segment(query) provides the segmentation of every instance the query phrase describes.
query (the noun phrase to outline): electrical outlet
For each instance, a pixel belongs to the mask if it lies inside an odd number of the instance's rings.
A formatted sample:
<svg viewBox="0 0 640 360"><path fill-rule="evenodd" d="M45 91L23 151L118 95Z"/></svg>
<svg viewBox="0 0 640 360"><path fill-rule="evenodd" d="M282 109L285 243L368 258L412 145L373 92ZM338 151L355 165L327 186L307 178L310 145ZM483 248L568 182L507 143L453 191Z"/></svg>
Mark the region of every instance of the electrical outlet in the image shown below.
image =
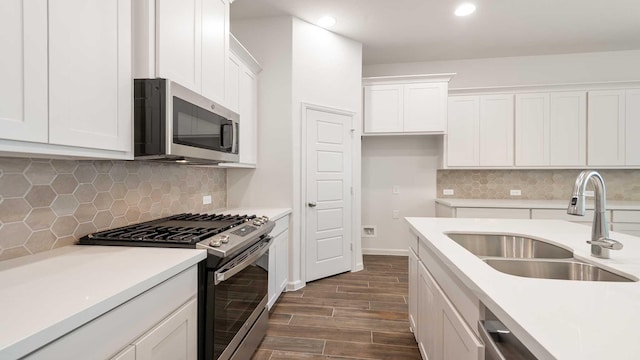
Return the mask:
<svg viewBox="0 0 640 360"><path fill-rule="evenodd" d="M202 201L203 205L207 205L212 203L212 197L209 195L205 195L204 197L203 195Z"/></svg>
<svg viewBox="0 0 640 360"><path fill-rule="evenodd" d="M588 197L594 197L594 191L590 190L586 190L588 191L585 191L585 196Z"/></svg>
<svg viewBox="0 0 640 360"><path fill-rule="evenodd" d="M452 189L443 189L443 195L454 195L454 190Z"/></svg>
<svg viewBox="0 0 640 360"><path fill-rule="evenodd" d="M395 219L399 219L400 215L400 214L399 210L393 210L392 213L392 218Z"/></svg>
<svg viewBox="0 0 640 360"><path fill-rule="evenodd" d="M400 187L396 185L392 187L392 193L396 195L400 193Z"/></svg>
<svg viewBox="0 0 640 360"><path fill-rule="evenodd" d="M510 191L510 195L513 196L521 196L521 190L517 189L511 189Z"/></svg>

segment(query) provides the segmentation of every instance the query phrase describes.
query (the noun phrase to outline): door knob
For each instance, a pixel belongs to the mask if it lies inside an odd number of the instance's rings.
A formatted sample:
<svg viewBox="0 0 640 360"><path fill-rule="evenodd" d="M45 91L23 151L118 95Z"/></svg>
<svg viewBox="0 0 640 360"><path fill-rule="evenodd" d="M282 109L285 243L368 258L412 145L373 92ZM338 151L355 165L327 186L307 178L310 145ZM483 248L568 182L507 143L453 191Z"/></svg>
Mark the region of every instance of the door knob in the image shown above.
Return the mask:
<svg viewBox="0 0 640 360"><path fill-rule="evenodd" d="M316 202L310 202L309 201L308 206L314 208L312 207L316 207L317 203L316 205Z"/></svg>

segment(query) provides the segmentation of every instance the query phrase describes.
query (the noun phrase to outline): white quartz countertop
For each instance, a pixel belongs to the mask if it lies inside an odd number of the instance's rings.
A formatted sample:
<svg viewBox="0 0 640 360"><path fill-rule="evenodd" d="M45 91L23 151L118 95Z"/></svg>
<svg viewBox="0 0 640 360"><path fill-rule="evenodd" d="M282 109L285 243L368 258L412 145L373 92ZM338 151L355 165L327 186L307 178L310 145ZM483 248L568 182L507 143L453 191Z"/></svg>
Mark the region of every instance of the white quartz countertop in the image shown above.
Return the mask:
<svg viewBox="0 0 640 360"><path fill-rule="evenodd" d="M194 265L206 257L205 250L130 247L84 246L75 245L16 259L0 262L0 359L17 359L58 338Z"/></svg>
<svg viewBox="0 0 640 360"><path fill-rule="evenodd" d="M452 207L470 207L475 208L479 207L488 208L520 208L543 209L566 209L570 199L564 200L540 200L496 199L457 199L437 198L436 203ZM624 201L608 200L605 207L609 210L640 210L640 201ZM593 200L588 200L587 205L588 208L593 208Z"/></svg>
<svg viewBox="0 0 640 360"><path fill-rule="evenodd" d="M611 251L611 259L598 259L590 256L590 246L584 242L590 238L590 227L558 220L467 219L443 218L407 218L410 228L422 238L426 246L435 253L452 272L540 359L638 359L640 355L640 336L637 328L640 323L640 282L598 282L540 279L512 276L493 269L477 257L447 237L444 233L457 232L521 234L548 241L574 251L574 257L587 262L594 263L607 270L640 278L640 238L614 232L610 235L625 245L621 251Z"/></svg>

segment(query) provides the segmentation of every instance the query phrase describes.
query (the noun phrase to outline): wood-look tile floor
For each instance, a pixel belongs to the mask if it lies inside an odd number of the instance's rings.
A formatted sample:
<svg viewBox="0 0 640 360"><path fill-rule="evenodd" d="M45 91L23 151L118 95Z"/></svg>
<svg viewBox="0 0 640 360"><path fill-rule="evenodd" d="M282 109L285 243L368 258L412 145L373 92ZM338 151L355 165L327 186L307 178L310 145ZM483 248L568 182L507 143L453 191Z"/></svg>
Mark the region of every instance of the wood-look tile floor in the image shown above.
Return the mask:
<svg viewBox="0 0 640 360"><path fill-rule="evenodd" d="M409 331L407 296L408 298L408 257L364 255L364 270L356 273L346 273L308 283L306 287L298 291L284 293L271 310L267 334L251 360L336 359L379 359L390 360L421 359L413 334Z"/></svg>

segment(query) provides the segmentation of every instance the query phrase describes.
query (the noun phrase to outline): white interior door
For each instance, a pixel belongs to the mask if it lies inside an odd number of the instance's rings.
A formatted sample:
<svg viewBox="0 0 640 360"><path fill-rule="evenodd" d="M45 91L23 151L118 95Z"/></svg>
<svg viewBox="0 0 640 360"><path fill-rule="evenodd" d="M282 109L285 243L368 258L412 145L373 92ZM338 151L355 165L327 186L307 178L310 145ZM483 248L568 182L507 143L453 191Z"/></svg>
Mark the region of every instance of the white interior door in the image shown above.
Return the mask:
<svg viewBox="0 0 640 360"><path fill-rule="evenodd" d="M306 265L306 281L310 281L351 270L351 158L352 154L350 133L352 120L352 116L311 109L306 109L306 149L307 154L306 177Z"/></svg>

